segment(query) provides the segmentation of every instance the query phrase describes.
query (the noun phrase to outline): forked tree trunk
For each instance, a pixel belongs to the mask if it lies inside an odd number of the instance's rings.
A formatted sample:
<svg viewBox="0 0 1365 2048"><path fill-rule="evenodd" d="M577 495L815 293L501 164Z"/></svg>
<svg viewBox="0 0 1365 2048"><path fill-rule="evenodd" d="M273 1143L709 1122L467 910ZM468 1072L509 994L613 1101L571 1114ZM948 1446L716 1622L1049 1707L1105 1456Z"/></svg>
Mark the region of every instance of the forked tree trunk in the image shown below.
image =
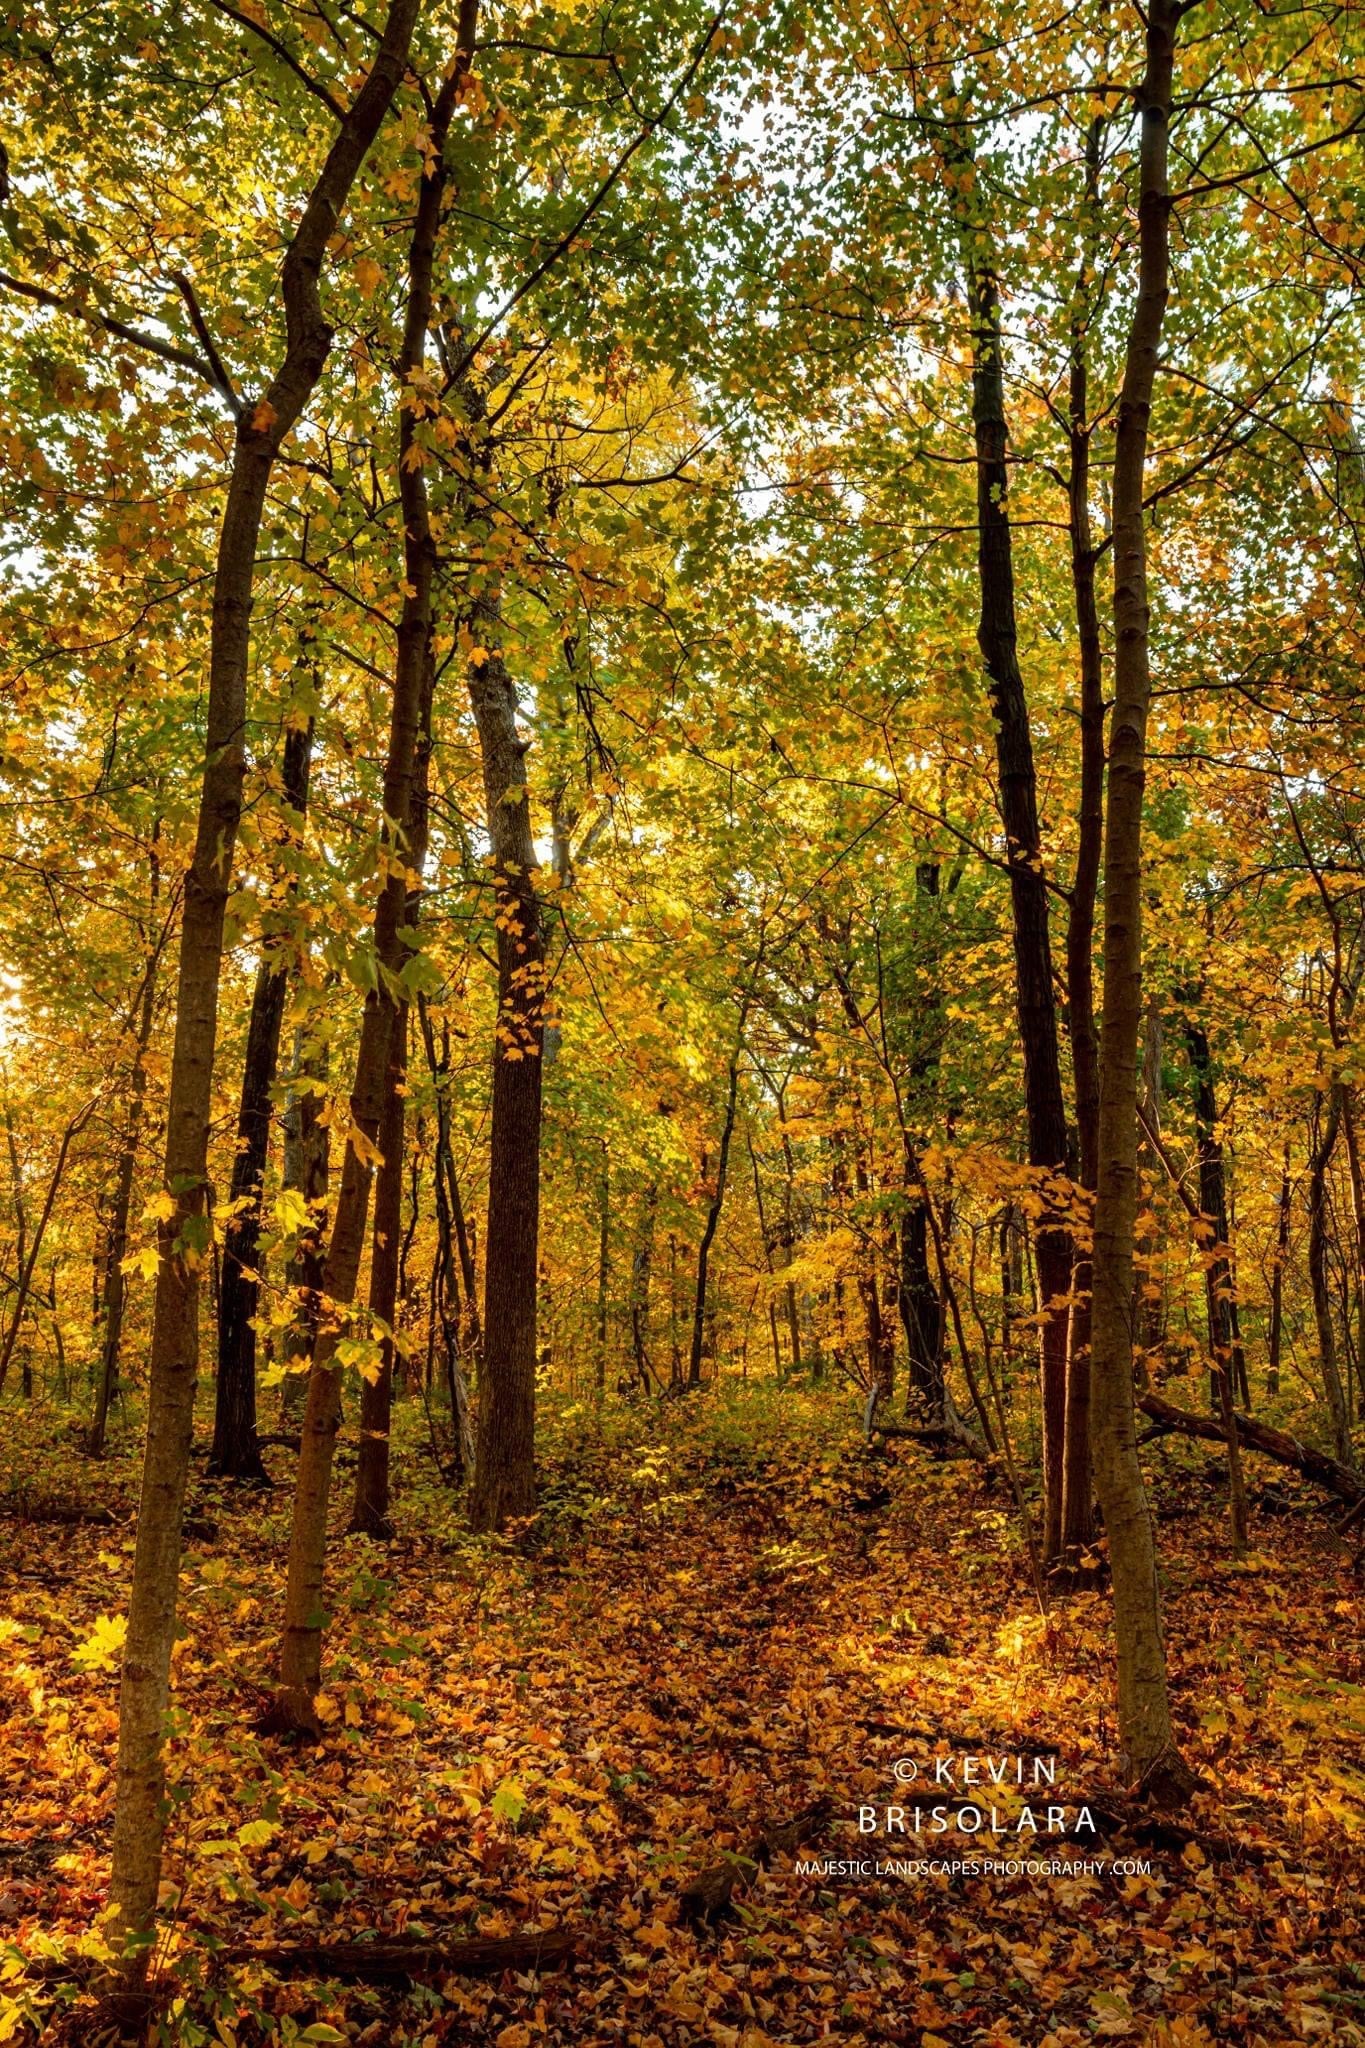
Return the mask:
<svg viewBox="0 0 1365 2048"><path fill-rule="evenodd" d="M1090 425L1088 377L1088 314L1083 300L1091 287L1091 240L1099 196L1100 149L1106 117L1097 114L1087 129L1085 164L1085 244L1077 282L1077 311L1071 331L1069 395L1069 518L1071 566L1080 666L1080 776L1078 844L1066 932L1067 998L1081 1186L1093 1199L1098 1174L1099 1046L1094 997L1093 949L1097 890L1103 847L1106 708L1103 687L1103 652L1096 594L1096 557L1090 521ZM1091 1449L1090 1445L1092 1272L1088 1250L1075 1248L1067 1355L1061 1551L1064 1559L1075 1560L1093 1540Z"/></svg>
<svg viewBox="0 0 1365 2048"><path fill-rule="evenodd" d="M1093 1252L1092 1433L1095 1479L1109 1545L1117 1637L1119 1764L1125 1779L1172 1803L1187 1798L1193 1780L1176 1747L1170 1712L1155 1537L1137 1446L1134 1411L1132 1326L1137 1166L1137 1054L1142 1008L1142 825L1147 719L1151 693L1144 484L1154 381L1169 286L1168 138L1178 9L1170 0L1151 0L1146 20L1146 64L1138 98L1141 114L1138 294L1128 337L1117 425L1113 498L1115 660L1104 865L1105 936L1100 1085L1099 1166Z"/></svg>
<svg viewBox="0 0 1365 2048"><path fill-rule="evenodd" d="M1048 908L1030 722L1018 654L1008 482L1007 435L998 290L987 238L971 227L966 232L972 337L980 600L978 641L989 680L1010 884L1017 1013L1023 1054L1029 1164L1049 1176L1064 1176L1067 1168L1067 1127L1059 1059ZM1062 1543L1066 1406L1068 1298L1071 1284L1071 1241L1065 1226L1047 1214L1052 1199L1045 1182L1041 1192L1043 1216L1034 1236L1039 1296L1044 1505L1042 1544L1044 1563L1058 1558Z"/></svg>
<svg viewBox="0 0 1365 2048"><path fill-rule="evenodd" d="M397 636L389 734L384 777L381 869L384 879L372 925L376 980L365 1001L350 1106L351 1120L321 1290L323 1320L315 1339L306 1395L291 1528L278 1694L269 1721L276 1728L316 1729L315 1698L321 1683L327 1521L335 1440L341 1417L341 1374L337 1353L344 1319L354 1300L365 1241L372 1165L382 1159L379 1136L389 1078L390 1049L400 1007L395 990L409 953L404 920L410 887L419 886L423 848L414 843L414 825L426 810L414 800L430 660L436 558L422 465L408 458L417 445L418 407L408 403L400 412L397 473L403 522L404 586ZM407 308L399 364L400 383L409 388L422 368L433 307L433 272L446 178L444 140L470 65L476 0L464 0L454 63L439 93L429 124L431 147L423 172L409 253Z"/></svg>
<svg viewBox="0 0 1365 2048"><path fill-rule="evenodd" d="M266 944L258 966L248 1026L219 1299L215 1428L208 1471L223 1478L263 1481L267 1478L257 1442L255 1318L259 1299L258 1266L263 1190L272 1121L271 1098L277 1075L279 1046L288 982L288 964L275 947ZM296 837L302 832L306 811L313 727L311 718L288 727L283 751L282 778L284 800L292 817L287 829Z"/></svg>
<svg viewBox="0 0 1365 2048"><path fill-rule="evenodd" d="M117 1917L115 1937L132 1943L124 1970L130 1982L145 1975L159 1882L164 1828L165 1726L198 1354L198 1273L207 1248L205 1191L224 921L242 802L251 608L256 551L266 493L277 455L321 376L333 339L317 294L321 266L355 180L402 80L420 0L392 0L371 69L342 121L283 261L280 284L287 334L284 361L260 402L242 410L219 542L211 619L206 747L194 854L185 889L165 1158L165 1183L175 1210L158 1228L160 1254L150 1366L146 1450L120 1694L119 1752L110 1900Z"/></svg>

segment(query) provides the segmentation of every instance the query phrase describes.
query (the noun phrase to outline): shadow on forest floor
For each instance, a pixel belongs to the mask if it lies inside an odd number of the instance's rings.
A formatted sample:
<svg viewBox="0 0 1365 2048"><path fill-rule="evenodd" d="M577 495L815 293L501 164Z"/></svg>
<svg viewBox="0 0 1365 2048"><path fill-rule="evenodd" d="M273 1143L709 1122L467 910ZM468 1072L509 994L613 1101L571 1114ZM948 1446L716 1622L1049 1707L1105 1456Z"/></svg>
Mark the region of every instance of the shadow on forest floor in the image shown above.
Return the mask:
<svg viewBox="0 0 1365 2048"><path fill-rule="evenodd" d="M833 1401L757 1389L648 1411L560 1406L548 1416L541 1512L503 1541L470 1539L407 1414L400 1423L395 1543L340 1536L347 1501L337 1498L322 1744L292 1749L253 1732L278 1629L289 1487L240 1494L199 1480L182 1587L168 1933L161 1962L168 2039L181 2042L541 2043L962 2042L1364 2040L1365 1714L1360 1588L1314 1494L1281 1480L1254 1521L1251 1563L1233 1567L1207 1457L1183 1444L1150 1452L1167 1574L1174 1698L1185 1747L1208 1784L1183 1830L1135 1835L1116 1796L1106 1598L1089 1592L1037 1613L1013 1515L971 1468L898 1443L874 1455ZM0 1473L0 1634L4 1640L1 2039L92 2039L79 1968L107 1881L119 1625L131 1554L132 1458L91 1466L54 1430L48 1452ZM577 1952L555 1968L421 1983L340 1983L215 1948L519 1933L567 1929ZM113 1526L14 1519L56 1500L115 1508ZM935 1832L934 1807L982 1813L981 1833Z"/></svg>

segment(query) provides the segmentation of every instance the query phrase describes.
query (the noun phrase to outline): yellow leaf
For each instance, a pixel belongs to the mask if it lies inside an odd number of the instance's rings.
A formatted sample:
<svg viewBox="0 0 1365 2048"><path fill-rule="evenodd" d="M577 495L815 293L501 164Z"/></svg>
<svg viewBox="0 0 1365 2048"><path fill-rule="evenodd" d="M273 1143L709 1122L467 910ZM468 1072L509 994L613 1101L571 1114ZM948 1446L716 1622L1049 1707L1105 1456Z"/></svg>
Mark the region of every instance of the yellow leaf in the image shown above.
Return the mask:
<svg viewBox="0 0 1365 2048"><path fill-rule="evenodd" d="M353 276L363 299L368 300L372 297L382 278L382 269L372 257L362 257L353 265Z"/></svg>

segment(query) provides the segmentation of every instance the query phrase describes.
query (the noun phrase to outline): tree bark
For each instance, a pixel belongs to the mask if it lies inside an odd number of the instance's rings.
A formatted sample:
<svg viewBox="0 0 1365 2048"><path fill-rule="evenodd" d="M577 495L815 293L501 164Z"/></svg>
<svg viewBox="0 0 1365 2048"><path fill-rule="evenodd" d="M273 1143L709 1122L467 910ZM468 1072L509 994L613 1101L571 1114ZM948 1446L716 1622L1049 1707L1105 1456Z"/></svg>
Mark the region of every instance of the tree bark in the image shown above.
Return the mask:
<svg viewBox="0 0 1365 2048"><path fill-rule="evenodd" d="M153 1028L157 971L166 934L164 930L148 952L136 1008L136 1048L129 1083L128 1102L108 1224L105 1264L100 1362L88 1446L92 1456L103 1456L106 1445L109 1410L118 1384L126 1290L123 1262L127 1252L130 1217L147 1083L146 1059ZM160 864L154 844L151 856L150 914L155 917L160 895Z"/></svg>
<svg viewBox="0 0 1365 2048"><path fill-rule="evenodd" d="M1186 1039L1194 1081L1194 1104L1200 1192L1199 1209L1200 1248L1205 1268L1206 1303L1212 1370L1212 1393L1223 1424L1228 1450L1230 1515L1233 1555L1244 1556L1247 1546L1247 1508L1234 1410L1238 1346L1234 1318L1235 1292L1228 1224L1224 1159L1217 1126L1217 1107L1210 1050L1206 1032L1197 1019L1186 1020Z"/></svg>
<svg viewBox="0 0 1365 2048"><path fill-rule="evenodd" d="M1018 653L1011 528L1008 501L1009 470L998 289L988 239L978 228L966 232L968 287L972 334L980 605L978 641L989 681L1010 885L1017 1013L1023 1056L1029 1164L1049 1177L1067 1171L1067 1125L1059 1059L1048 906L1030 722ZM1068 1298L1071 1284L1071 1246L1068 1230L1047 1214L1050 1198L1045 1179L1040 1191L1044 1214L1034 1235L1039 1291L1044 1500L1042 1543L1045 1563L1059 1557L1062 1539L1066 1400Z"/></svg>
<svg viewBox="0 0 1365 2048"><path fill-rule="evenodd" d="M288 963L276 946L267 942L262 946L248 1026L219 1299L215 1428L208 1469L214 1476L261 1482L268 1480L257 1443L255 1319L259 1296L258 1266L263 1188L272 1122L271 1098L277 1075L279 1046L288 982ZM282 767L283 798L291 815L288 833L300 837L306 814L313 727L311 717L290 724L286 733Z"/></svg>
<svg viewBox="0 0 1365 2048"><path fill-rule="evenodd" d="M402 1187L405 1131L408 1007L404 1002L392 1021L388 1071L377 1140L382 1157L376 1176L368 1306L373 1327L376 1321L392 1332L396 1326L402 1222ZM385 1540L394 1534L390 1516L390 1438L395 1350L393 1337L381 1330L378 1372L363 1375L360 1393L360 1436L350 1529Z"/></svg>
<svg viewBox="0 0 1365 2048"><path fill-rule="evenodd" d="M1308 1195L1309 1240L1308 1261L1324 1392L1331 1422L1336 1459L1348 1467L1355 1463L1346 1396L1339 1365L1328 1268L1327 1178L1341 1128L1343 1091L1340 1084L1332 1085L1327 1116L1311 1150Z"/></svg>
<svg viewBox="0 0 1365 2048"><path fill-rule="evenodd" d="M1280 1371L1283 1331L1283 1276L1288 1254L1291 1216L1290 1150L1287 1140L1284 1149L1280 1189L1277 1204L1276 1242L1272 1265L1266 1387L1270 1395L1277 1395L1280 1387Z"/></svg>
<svg viewBox="0 0 1365 2048"><path fill-rule="evenodd" d="M736 1044L729 1063L725 1112L722 1127L714 1186L698 1251L687 1382L689 1388L700 1387L710 1254L723 1209L730 1149L736 1116L739 1070L747 1011L747 1001L741 1008Z"/></svg>
<svg viewBox="0 0 1365 2048"><path fill-rule="evenodd" d="M488 1531L533 1510L535 1491L535 1391L544 1016L544 941L524 762L530 743L518 733L516 690L500 651L501 615L497 591L487 589L476 598L471 621L483 660L470 663L469 688L479 734L496 903L499 1007L494 1044L484 1299L484 1335L474 1481L469 1502L474 1528Z"/></svg>
<svg viewBox="0 0 1365 2048"><path fill-rule="evenodd" d="M321 1682L327 1520L335 1440L341 1417L341 1373L336 1351L354 1298L364 1246L372 1165L382 1163L379 1137L390 1073L390 1051L401 1008L401 976L410 950L404 921L410 889L420 886L424 847L415 843L426 813L417 795L419 752L429 683L436 558L422 465L413 459L419 408L412 402L400 410L397 469L403 526L404 588L397 633L389 734L384 774L380 872L384 879L372 923L375 978L364 1005L350 1107L351 1118L322 1285L323 1319L314 1343L302 1424L288 1563L279 1689L269 1720L275 1728L317 1729L314 1699ZM444 148L448 127L471 64L476 0L463 0L454 61L430 116L430 140L409 249L407 307L398 367L400 384L415 395L433 310L433 272L446 178Z"/></svg>
<svg viewBox="0 0 1365 2048"><path fill-rule="evenodd" d="M1113 499L1115 664L1104 863L1105 930L1092 1343L1092 1443L1095 1479L1109 1544L1117 1639L1120 1766L1125 1778L1172 1804L1187 1798L1193 1780L1176 1747L1170 1713L1154 1529L1138 1454L1134 1413L1132 1318L1137 1166L1137 1052L1142 1006L1142 825L1147 719L1151 692L1144 485L1153 390L1169 286L1168 140L1178 9L1170 0L1151 0L1146 20L1146 62L1138 98L1141 114L1138 293L1127 342L1116 435Z"/></svg>
<svg viewBox="0 0 1365 2048"><path fill-rule="evenodd" d="M1099 1041L1095 1014L1093 952L1097 891L1103 846L1106 711L1103 690L1103 654L1096 590L1096 557L1090 522L1090 426L1088 378L1088 318L1083 297L1089 289L1092 223L1098 204L1101 142L1106 118L1099 114L1091 119L1086 139L1084 251L1077 280L1077 311L1071 330L1068 437L1070 454L1068 492L1071 567L1080 667L1080 779L1078 847L1066 930L1067 1008L1073 1075L1081 1186L1093 1200L1098 1175ZM1090 1447L1092 1270L1089 1253L1077 1246L1074 1254L1067 1347L1061 1550L1064 1558L1074 1560L1093 1540L1091 1451Z"/></svg>
<svg viewBox="0 0 1365 2048"><path fill-rule="evenodd" d="M110 1898L123 1939L132 1943L124 1972L131 1982L145 1976L157 1897L164 1827L165 1725L198 1354L198 1272L207 1244L204 1204L224 920L242 802L250 621L256 551L266 492L277 455L321 376L333 340L317 292L321 266L358 173L401 83L420 0L392 0L371 68L342 121L283 260L281 286L287 336L284 360L261 401L241 412L218 551L211 621L206 749L194 855L185 888L164 1176L175 1207L161 1226L142 1490L120 1693L119 1755Z"/></svg>

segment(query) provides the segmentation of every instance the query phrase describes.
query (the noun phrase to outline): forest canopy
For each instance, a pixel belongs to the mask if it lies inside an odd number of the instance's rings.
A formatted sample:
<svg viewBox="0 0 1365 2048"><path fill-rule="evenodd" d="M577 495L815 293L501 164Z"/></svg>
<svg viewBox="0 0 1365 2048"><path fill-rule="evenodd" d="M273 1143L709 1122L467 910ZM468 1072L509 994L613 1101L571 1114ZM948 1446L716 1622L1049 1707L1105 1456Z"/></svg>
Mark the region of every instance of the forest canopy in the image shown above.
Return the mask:
<svg viewBox="0 0 1365 2048"><path fill-rule="evenodd" d="M0 2039L417 2040L925 2040L1360 2040L1361 1987L1341 1898L1365 1822L1359 1704L1365 1216L1356 1008L1365 973L1365 15L1352 0L1157 0L1131 7L657 0L35 2L6 12L0 114L0 1513L14 1873ZM887 1760L906 1747L1066 1757L1115 1839L1170 1852L1179 1874L1233 1859L1284 2020L1228 1990L1137 1997L1133 1944L1215 1941L1167 1880L1138 1878L1102 1942L1110 1998L1061 2020L1026 1969L953 2005L924 1957L966 1954L995 1913L1032 1955L1055 1880L935 1882L916 1969L912 1906L790 1888L790 1858L887 1806ZM413 1851L386 1888L349 1850L338 1788L364 1766L370 1826ZM788 2005L767 1938L802 1930L830 2010ZM438 1821L475 1872L453 1904L420 1887ZM1290 1814L1306 1724L1322 1801L1316 1834ZM1314 1657L1310 1724L1267 1677ZM521 1687L566 1685L582 1661L588 1720ZM686 1721L692 1774L659 1790ZM1029 1673L1026 1715L996 1663Z"/></svg>

